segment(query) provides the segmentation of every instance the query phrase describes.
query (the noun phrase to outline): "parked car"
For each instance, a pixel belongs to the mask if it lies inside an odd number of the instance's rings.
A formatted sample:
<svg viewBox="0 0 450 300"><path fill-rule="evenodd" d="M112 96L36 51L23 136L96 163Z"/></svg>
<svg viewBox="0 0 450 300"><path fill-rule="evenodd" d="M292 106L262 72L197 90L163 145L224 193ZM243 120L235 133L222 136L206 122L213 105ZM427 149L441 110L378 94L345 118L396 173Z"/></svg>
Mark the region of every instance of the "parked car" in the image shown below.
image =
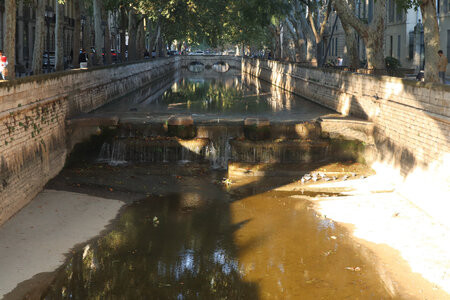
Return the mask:
<svg viewBox="0 0 450 300"><path fill-rule="evenodd" d="M179 51L175 50L168 50L167 53L168 56L172 56L181 55L181 53Z"/></svg>
<svg viewBox="0 0 450 300"><path fill-rule="evenodd" d="M50 64L50 68L54 67L55 65L55 52L45 52L43 55L43 68L45 69L49 67L47 67L48 61ZM49 56L49 61L48 59Z"/></svg>
<svg viewBox="0 0 450 300"><path fill-rule="evenodd" d="M118 55L121 53L116 52L116 50L114 49L109 50L111 51L111 56L112 62L116 62L120 60L120 56ZM103 50L102 56L104 57L105 56L104 49Z"/></svg>
<svg viewBox="0 0 450 300"><path fill-rule="evenodd" d="M198 50L194 52L191 52L187 55L205 55L204 51L200 50Z"/></svg>

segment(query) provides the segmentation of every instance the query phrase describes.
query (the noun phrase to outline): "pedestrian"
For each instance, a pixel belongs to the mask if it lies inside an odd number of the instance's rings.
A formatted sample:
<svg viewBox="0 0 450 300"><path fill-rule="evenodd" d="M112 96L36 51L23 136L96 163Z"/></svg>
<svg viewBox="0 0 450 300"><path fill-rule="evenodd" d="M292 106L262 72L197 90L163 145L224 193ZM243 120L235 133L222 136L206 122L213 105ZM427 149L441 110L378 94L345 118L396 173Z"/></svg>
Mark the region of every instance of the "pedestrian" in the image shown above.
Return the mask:
<svg viewBox="0 0 450 300"><path fill-rule="evenodd" d="M8 75L8 71L6 67L8 64L7 57L5 56L3 56L3 52L4 51L0 50L0 71L1 77L4 81L5 80L7 75Z"/></svg>
<svg viewBox="0 0 450 300"><path fill-rule="evenodd" d="M343 58L339 57L337 59L337 65L338 67L342 67L343 65Z"/></svg>
<svg viewBox="0 0 450 300"><path fill-rule="evenodd" d="M80 68L87 68L87 55L85 49L82 49L80 55L79 53L79 58Z"/></svg>
<svg viewBox="0 0 450 300"><path fill-rule="evenodd" d="M438 64L439 78L441 79L441 83L445 84L446 70L448 62L448 60L446 56L444 55L442 50L440 50L438 51L439 59Z"/></svg>

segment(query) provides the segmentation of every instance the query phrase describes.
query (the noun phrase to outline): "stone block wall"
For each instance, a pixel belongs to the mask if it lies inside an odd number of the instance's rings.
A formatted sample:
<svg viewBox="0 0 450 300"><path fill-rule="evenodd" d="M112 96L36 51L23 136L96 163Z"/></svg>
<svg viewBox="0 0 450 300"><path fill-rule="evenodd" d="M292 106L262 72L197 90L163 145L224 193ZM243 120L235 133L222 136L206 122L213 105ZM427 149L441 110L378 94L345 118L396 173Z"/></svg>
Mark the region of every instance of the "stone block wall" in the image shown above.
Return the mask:
<svg viewBox="0 0 450 300"><path fill-rule="evenodd" d="M450 85L430 84L386 76L373 76L340 71L333 69L322 69L303 67L289 63L251 59L244 59L242 63L243 72L257 77L346 115L352 115L374 122L374 140L378 155L373 167L389 179L396 178L400 184L398 190L428 212L443 221L448 219L445 214L444 203L450 210ZM432 194L439 195L436 201L429 199Z"/></svg>
<svg viewBox="0 0 450 300"><path fill-rule="evenodd" d="M68 117L91 111L103 105L144 85L154 81L174 71L179 68L180 58L172 58L159 60L116 65L85 70L79 70L28 77L8 82L0 82L0 224L4 223L11 216L36 196L36 195L51 178L57 175L64 165L67 153L67 141L65 121Z"/></svg>

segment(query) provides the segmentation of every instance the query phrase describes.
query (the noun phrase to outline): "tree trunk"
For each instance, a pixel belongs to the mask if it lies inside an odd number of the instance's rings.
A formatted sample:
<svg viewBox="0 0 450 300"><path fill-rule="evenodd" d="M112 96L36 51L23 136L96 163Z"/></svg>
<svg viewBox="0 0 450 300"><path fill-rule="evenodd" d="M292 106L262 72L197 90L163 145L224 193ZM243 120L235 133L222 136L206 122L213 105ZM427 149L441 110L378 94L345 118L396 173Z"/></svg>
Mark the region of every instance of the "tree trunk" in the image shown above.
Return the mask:
<svg viewBox="0 0 450 300"><path fill-rule="evenodd" d="M384 39L385 25L384 25L386 10L386 1L374 1L374 17L372 23L369 25L365 24L362 20L355 16L354 12L344 0L334 0L334 6L342 22L345 22L354 28L363 39L365 43L366 47L367 61L369 69L385 69L384 54L384 45L383 43Z"/></svg>
<svg viewBox="0 0 450 300"><path fill-rule="evenodd" d="M24 7L24 1L22 0L18 0L16 1L17 7L17 17L18 15L17 24L17 30L16 49L17 53L16 54L16 60L18 64L23 65L24 63L24 19L23 15Z"/></svg>
<svg viewBox="0 0 450 300"><path fill-rule="evenodd" d="M143 23L143 19L139 21L137 27L136 46L137 59L141 60L144 56L143 43L144 28Z"/></svg>
<svg viewBox="0 0 450 300"><path fill-rule="evenodd" d="M111 48L111 43L109 27L109 22L108 11L105 11L103 14L103 21L105 25L104 30L104 45L105 61L107 65L110 65L112 63Z"/></svg>
<svg viewBox="0 0 450 300"><path fill-rule="evenodd" d="M63 44L64 38L63 32L64 12L64 4L60 4L58 0L55 1L56 10L56 14L55 35L55 70L58 71L63 71L64 69L64 48Z"/></svg>
<svg viewBox="0 0 450 300"><path fill-rule="evenodd" d="M15 48L16 26L16 0L5 0L6 29L5 34L5 44L4 54L7 58L8 62L7 68L8 74L7 79L9 80L15 78Z"/></svg>
<svg viewBox="0 0 450 300"><path fill-rule="evenodd" d="M304 62L306 59L306 45L304 37L303 32L297 21L294 17L290 17L286 20L286 24L287 28L290 32L294 40L295 54L295 61L298 62Z"/></svg>
<svg viewBox="0 0 450 300"><path fill-rule="evenodd" d="M272 34L272 44L273 58L277 60L281 59L281 42L282 44L281 37L281 31L280 26L270 25L269 26L270 30Z"/></svg>
<svg viewBox="0 0 450 300"><path fill-rule="evenodd" d="M102 24L102 10L103 12L102 4L102 0L94 0L93 3L94 20L95 42L95 53L94 64L98 65L102 65L103 61L102 54L104 46L104 38Z"/></svg>
<svg viewBox="0 0 450 300"><path fill-rule="evenodd" d="M346 47L347 53L347 63L350 68L355 69L359 68L359 55L357 46L356 33L354 29L344 20L341 19L341 23L345 33ZM348 0L349 5L352 10L356 9L355 8L355 0Z"/></svg>
<svg viewBox="0 0 450 300"><path fill-rule="evenodd" d="M126 10L124 6L120 6L120 27L119 31L120 37L120 58L121 62L125 62L126 60L126 55L125 57L126 49L126 45L125 41L126 37L127 21L127 14Z"/></svg>
<svg viewBox="0 0 450 300"><path fill-rule="evenodd" d="M342 25L345 32L346 47L347 53L347 63L350 68L355 69L359 68L360 61L359 60L359 55L357 46L356 33L354 29L351 26L344 22L342 22Z"/></svg>
<svg viewBox="0 0 450 300"><path fill-rule="evenodd" d="M136 14L132 11L129 12L128 25L128 61L131 61L136 59L136 45L137 25Z"/></svg>
<svg viewBox="0 0 450 300"><path fill-rule="evenodd" d="M74 68L79 68L79 62L80 40L80 32L81 22L80 5L80 1L82 0L74 0L74 8L73 12L74 16L74 23L73 42L73 46L72 51L73 55L72 60L72 64Z"/></svg>
<svg viewBox="0 0 450 300"><path fill-rule="evenodd" d="M43 58L44 51L45 45L45 6L46 0L38 0L37 3L36 16L35 33L34 48L33 52L32 69L34 75L42 74Z"/></svg>
<svg viewBox="0 0 450 300"><path fill-rule="evenodd" d="M159 18L158 21L155 26L154 30L150 33L149 44L149 48L150 58L152 58L152 53L154 49L156 53L156 45L159 31L160 23Z"/></svg>
<svg viewBox="0 0 450 300"><path fill-rule="evenodd" d="M315 37L310 25L308 23L304 14L305 13L301 13L300 15L299 13L299 18L301 25L302 30L303 28L303 35L305 36L306 40L306 60L312 64L313 65L317 66L317 48L316 37Z"/></svg>
<svg viewBox="0 0 450 300"><path fill-rule="evenodd" d="M423 19L424 32L425 70L424 68L425 81L430 82L440 82L438 74L438 63L439 57L437 53L440 47L440 42L439 27L437 21L435 1L427 0L422 0L420 7Z"/></svg>
<svg viewBox="0 0 450 300"><path fill-rule="evenodd" d="M88 55L88 65L89 67L93 66L93 54L91 48L93 46L91 32L92 34L92 20L91 16L87 15L86 14L86 19L84 31L83 36L83 44Z"/></svg>

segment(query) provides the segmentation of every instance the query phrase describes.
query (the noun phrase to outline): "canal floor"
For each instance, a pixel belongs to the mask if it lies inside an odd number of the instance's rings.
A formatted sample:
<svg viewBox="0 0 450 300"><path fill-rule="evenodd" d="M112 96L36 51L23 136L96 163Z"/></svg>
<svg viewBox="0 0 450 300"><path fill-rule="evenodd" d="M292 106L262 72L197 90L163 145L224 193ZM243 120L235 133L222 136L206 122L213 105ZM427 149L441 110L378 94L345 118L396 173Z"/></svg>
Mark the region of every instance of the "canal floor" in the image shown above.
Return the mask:
<svg viewBox="0 0 450 300"><path fill-rule="evenodd" d="M97 164L67 168L47 186L44 198L58 192L62 202L70 194L88 198L111 199L112 210L117 209L116 201L124 204L118 216L100 236L77 246L67 253L66 262L54 272L36 275L33 279L18 285L5 299L271 299L449 299L448 295L413 272L397 251L385 246L364 242L363 238L355 239L352 228L334 221L329 205L326 217L316 203L318 199L336 203L345 198L345 187L313 191L315 185L303 186L295 177L263 178L236 178L223 182L224 172L210 170L209 165L195 164L132 165L119 167ZM51 236L41 237L42 245L35 240L28 244L28 260L32 260L41 247L60 238ZM101 207L93 207L83 212L75 211L73 215L88 223L92 213L100 216L107 205L103 202ZM72 230L61 225L60 237ZM54 210L54 219L67 212ZM397 268L392 268L391 262L396 262ZM356 171L349 166L348 172Z"/></svg>

